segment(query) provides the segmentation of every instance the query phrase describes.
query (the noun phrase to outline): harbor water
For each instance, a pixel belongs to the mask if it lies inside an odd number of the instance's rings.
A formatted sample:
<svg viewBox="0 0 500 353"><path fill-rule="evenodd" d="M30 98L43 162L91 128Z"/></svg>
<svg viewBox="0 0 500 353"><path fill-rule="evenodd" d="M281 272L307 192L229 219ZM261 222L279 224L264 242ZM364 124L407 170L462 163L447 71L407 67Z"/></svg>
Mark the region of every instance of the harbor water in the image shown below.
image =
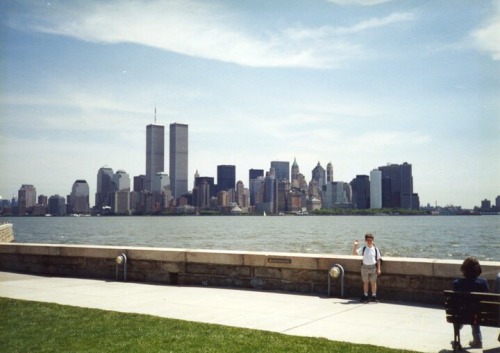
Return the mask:
<svg viewBox="0 0 500 353"><path fill-rule="evenodd" d="M309 253L344 255L351 254L353 241L357 239L363 242L365 233L369 232L375 235L375 243L381 250L383 256L443 259L462 259L471 255L485 261L500 261L500 216L270 216L266 217L258 216L134 216L130 217L24 217L0 218L0 222L8 221L14 225L15 242L24 243L79 244L123 246L137 246L192 249Z"/></svg>

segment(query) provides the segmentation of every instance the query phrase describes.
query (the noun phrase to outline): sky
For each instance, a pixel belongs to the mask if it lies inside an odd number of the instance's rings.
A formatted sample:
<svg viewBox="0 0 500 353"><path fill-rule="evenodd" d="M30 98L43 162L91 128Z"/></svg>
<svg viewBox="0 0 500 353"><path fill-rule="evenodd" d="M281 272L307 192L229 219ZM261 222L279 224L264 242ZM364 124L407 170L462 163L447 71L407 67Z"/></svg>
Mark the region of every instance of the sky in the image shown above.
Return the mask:
<svg viewBox="0 0 500 353"><path fill-rule="evenodd" d="M423 205L459 205L465 208L478 207L483 199L494 201L500 193L500 1L430 1L350 0L161 1L149 0L121 1L5 1L0 2L0 195L5 199L16 195L22 184L34 184L38 195L68 195L76 179L88 180L93 205L98 169L103 166L124 170L132 177L145 173L146 126L155 121L166 126L165 165L168 169L168 126L175 122L189 125L189 176L199 175L216 177L217 165L236 165L236 177L248 187L249 168L269 170L271 161L296 161L308 181L315 165L333 163L335 181L347 182L389 163L412 163L414 189Z"/></svg>

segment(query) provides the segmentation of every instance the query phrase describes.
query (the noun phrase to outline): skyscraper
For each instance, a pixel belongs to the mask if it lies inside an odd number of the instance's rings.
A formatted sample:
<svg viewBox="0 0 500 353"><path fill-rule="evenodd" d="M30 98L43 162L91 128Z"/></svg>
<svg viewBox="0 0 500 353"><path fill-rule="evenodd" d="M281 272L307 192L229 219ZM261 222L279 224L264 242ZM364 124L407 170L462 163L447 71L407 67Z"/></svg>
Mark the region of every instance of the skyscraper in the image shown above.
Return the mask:
<svg viewBox="0 0 500 353"><path fill-rule="evenodd" d="M275 174L275 178L278 182L279 181L285 180L290 181L290 164L289 162L277 161L271 161L271 169L274 169Z"/></svg>
<svg viewBox="0 0 500 353"><path fill-rule="evenodd" d="M243 183L241 180L236 183L236 197L235 197L237 205L244 211L247 212L248 210L249 203L249 199L250 195L249 194L249 190L245 188Z"/></svg>
<svg viewBox="0 0 500 353"><path fill-rule="evenodd" d="M330 161L327 165L327 183L333 182L334 181L333 174L333 165Z"/></svg>
<svg viewBox="0 0 500 353"><path fill-rule="evenodd" d="M233 165L217 165L217 191L226 191L231 189L235 189L236 179L236 171L235 173L236 167Z"/></svg>
<svg viewBox="0 0 500 353"><path fill-rule="evenodd" d="M133 190L136 192L140 192L144 191L145 175L141 175L137 176L134 176L133 181Z"/></svg>
<svg viewBox="0 0 500 353"><path fill-rule="evenodd" d="M386 166L382 166L378 168L382 173L382 203L384 208L393 208L418 209L419 205L418 194L413 194L413 188L412 165L405 162L401 165L395 164L391 164Z"/></svg>
<svg viewBox="0 0 500 353"><path fill-rule="evenodd" d="M267 172L264 181L264 194L263 211L270 213L274 212L275 197L276 187L276 182L275 175L274 175L269 172Z"/></svg>
<svg viewBox="0 0 500 353"><path fill-rule="evenodd" d="M214 179L213 177L203 177L197 176L195 179L195 188L198 187L202 184L206 184L208 187L210 192L209 197L216 197L217 192L216 191Z"/></svg>
<svg viewBox="0 0 500 353"><path fill-rule="evenodd" d="M370 208L374 209L378 209L382 208L382 172L375 169L370 172Z"/></svg>
<svg viewBox="0 0 500 353"><path fill-rule="evenodd" d="M173 196L177 198L187 193L188 189L188 124L183 124L174 123L170 125L170 184Z"/></svg>
<svg viewBox="0 0 500 353"><path fill-rule="evenodd" d="M294 158L294 161L291 168L291 175L292 185L293 183L298 181L298 177L300 172L298 164L296 160L296 158Z"/></svg>
<svg viewBox="0 0 500 353"><path fill-rule="evenodd" d="M23 184L18 192L18 215L24 215L31 212L36 203L36 188L32 185Z"/></svg>
<svg viewBox="0 0 500 353"><path fill-rule="evenodd" d="M66 203L64 197L60 196L56 194L56 195L51 196L48 201L48 213L54 216L65 216L66 214Z"/></svg>
<svg viewBox="0 0 500 353"><path fill-rule="evenodd" d="M326 172L325 170L321 165L319 161L317 165L312 171L312 181L315 181L317 184L320 191L324 184L326 184Z"/></svg>
<svg viewBox="0 0 500 353"><path fill-rule="evenodd" d="M201 209L206 209L210 208L211 192L211 186L213 189L213 178L207 177L197 177L196 181L196 185L193 189L193 205Z"/></svg>
<svg viewBox="0 0 500 353"><path fill-rule="evenodd" d="M95 195L95 205L97 210L101 210L104 206L111 206L112 195L113 189L112 183L113 175L113 171L111 167L104 166L99 169L97 176L97 191Z"/></svg>
<svg viewBox="0 0 500 353"><path fill-rule="evenodd" d="M164 171L164 126L162 125L151 124L146 127L146 173L144 183L144 189L150 191L152 190L152 182L154 177L156 173Z"/></svg>
<svg viewBox="0 0 500 353"><path fill-rule="evenodd" d="M249 172L249 185L250 201L249 201L251 206L254 206L256 202L256 197L259 191L260 186L261 182L258 178L263 178L264 174L264 170L260 169L250 169Z"/></svg>
<svg viewBox="0 0 500 353"><path fill-rule="evenodd" d="M118 214L128 214L130 211L130 178L127 172L123 170L119 170L112 176L112 185L113 189L111 207L113 213Z"/></svg>
<svg viewBox="0 0 500 353"><path fill-rule="evenodd" d="M356 208L361 209L366 209L370 208L370 183L368 175L357 175L355 179L354 178L350 184L352 189L353 195L353 202Z"/></svg>
<svg viewBox="0 0 500 353"><path fill-rule="evenodd" d="M348 204L349 200L348 193L350 188L349 184L342 182L330 182L323 186L323 193L322 208L327 209L331 209L344 207Z"/></svg>
<svg viewBox="0 0 500 353"><path fill-rule="evenodd" d="M130 178L127 172L123 170L119 170L113 175L112 179L113 187L113 191L126 191L130 192Z"/></svg>
<svg viewBox="0 0 500 353"><path fill-rule="evenodd" d="M72 213L85 214L90 212L89 199L89 186L86 180L76 180L72 187L72 191L70 195L69 205Z"/></svg>
<svg viewBox="0 0 500 353"><path fill-rule="evenodd" d="M250 169L249 172L249 180L257 179L259 177L264 176L264 170L262 169Z"/></svg>
<svg viewBox="0 0 500 353"><path fill-rule="evenodd" d="M168 174L163 172L159 172L154 176L152 186L152 192L155 193L160 194L165 191L163 190L168 187L169 187L170 183L170 178Z"/></svg>

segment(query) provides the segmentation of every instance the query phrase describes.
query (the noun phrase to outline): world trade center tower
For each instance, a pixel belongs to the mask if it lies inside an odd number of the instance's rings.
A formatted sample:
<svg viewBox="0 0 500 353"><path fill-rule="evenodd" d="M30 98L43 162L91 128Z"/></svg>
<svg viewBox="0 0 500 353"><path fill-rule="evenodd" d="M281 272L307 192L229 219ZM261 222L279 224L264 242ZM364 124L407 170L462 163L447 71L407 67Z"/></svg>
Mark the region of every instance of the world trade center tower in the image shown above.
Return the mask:
<svg viewBox="0 0 500 353"><path fill-rule="evenodd" d="M144 184L144 189L152 192L152 182L154 177L156 173L164 171L164 125L151 124L146 126L146 174Z"/></svg>
<svg viewBox="0 0 500 353"><path fill-rule="evenodd" d="M170 176L170 183L173 196L177 198L187 193L188 189L188 124L183 124L174 123L170 125L170 170L169 168Z"/></svg>

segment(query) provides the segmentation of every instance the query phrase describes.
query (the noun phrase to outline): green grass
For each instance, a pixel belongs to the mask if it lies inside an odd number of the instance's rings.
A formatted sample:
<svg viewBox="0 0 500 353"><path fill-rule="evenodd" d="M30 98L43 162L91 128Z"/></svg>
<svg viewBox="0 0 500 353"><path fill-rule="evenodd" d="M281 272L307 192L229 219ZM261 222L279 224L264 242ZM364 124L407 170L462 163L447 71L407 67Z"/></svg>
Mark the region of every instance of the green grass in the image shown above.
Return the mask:
<svg viewBox="0 0 500 353"><path fill-rule="evenodd" d="M353 353L357 352L386 353L409 352L378 347L331 341L325 339L291 336L277 333L168 319L145 315L121 313L101 310L0 298L0 352L100 352L132 352L136 353L169 352L237 353L274 352L306 352L317 353L326 352Z"/></svg>

